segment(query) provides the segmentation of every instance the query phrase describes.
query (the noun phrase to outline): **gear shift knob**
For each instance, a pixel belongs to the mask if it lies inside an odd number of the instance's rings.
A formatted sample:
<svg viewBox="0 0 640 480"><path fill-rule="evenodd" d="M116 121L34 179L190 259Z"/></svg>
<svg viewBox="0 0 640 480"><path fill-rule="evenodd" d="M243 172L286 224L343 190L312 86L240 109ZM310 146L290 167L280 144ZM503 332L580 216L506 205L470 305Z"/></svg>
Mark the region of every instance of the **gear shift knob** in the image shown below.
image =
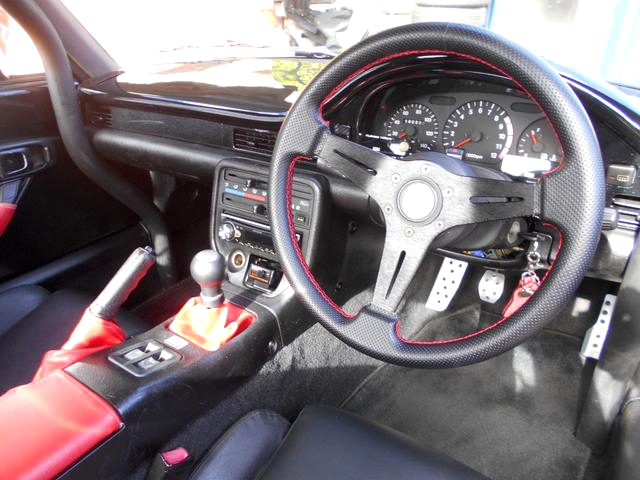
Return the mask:
<svg viewBox="0 0 640 480"><path fill-rule="evenodd" d="M190 265L190 272L195 282L199 284L201 290L200 297L203 305L211 308L218 307L224 303L224 295L221 289L221 285L224 278L225 270L225 261L223 256L214 250L209 249L198 252L194 257Z"/></svg>

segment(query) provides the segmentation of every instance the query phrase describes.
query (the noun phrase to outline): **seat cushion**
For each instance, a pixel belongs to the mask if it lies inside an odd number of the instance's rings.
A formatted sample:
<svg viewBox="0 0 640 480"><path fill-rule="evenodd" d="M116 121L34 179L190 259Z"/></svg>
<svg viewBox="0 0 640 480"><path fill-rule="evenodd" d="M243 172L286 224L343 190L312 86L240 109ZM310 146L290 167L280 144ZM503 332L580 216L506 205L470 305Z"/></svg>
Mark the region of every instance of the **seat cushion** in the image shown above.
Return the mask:
<svg viewBox="0 0 640 480"><path fill-rule="evenodd" d="M441 454L425 449L408 437L396 431L374 424L347 412L329 407L314 406L305 408L295 422L264 472L259 478L263 480L284 480L303 479L308 480L333 479L357 479L380 480L385 479L476 480L486 478L473 470Z"/></svg>
<svg viewBox="0 0 640 480"><path fill-rule="evenodd" d="M254 479L265 466L281 442L290 427L290 423L283 417L273 412L265 410L255 410L246 415L234 424L214 445L200 462L194 471L190 478L200 480L216 479L233 480L241 480Z"/></svg>
<svg viewBox="0 0 640 480"><path fill-rule="evenodd" d="M0 292L0 336L4 334L20 320L42 303L48 297L49 292L40 286L32 285L27 285L13 288Z"/></svg>
<svg viewBox="0 0 640 480"><path fill-rule="evenodd" d="M378 480L387 479L472 480L486 479L486 477L443 455L422 447L408 437L396 431L374 424L347 412L332 407L314 406L305 408L289 430L287 421L273 412L255 411L245 416L227 431L203 459L191 476L189 480L247 480L251 479L270 480L350 480L357 479Z"/></svg>
<svg viewBox="0 0 640 480"><path fill-rule="evenodd" d="M0 372L0 394L13 387L30 381L35 373L45 352L49 350L58 348L66 341L73 329L92 300L90 296L75 291L61 290L43 298L36 307L14 322L13 326L0 336L0 364L4 367ZM132 315L125 312L119 312L117 319L127 335L139 333L149 328ZM2 297L11 290L0 293L0 309L3 302ZM0 310L0 315L4 315L4 311Z"/></svg>

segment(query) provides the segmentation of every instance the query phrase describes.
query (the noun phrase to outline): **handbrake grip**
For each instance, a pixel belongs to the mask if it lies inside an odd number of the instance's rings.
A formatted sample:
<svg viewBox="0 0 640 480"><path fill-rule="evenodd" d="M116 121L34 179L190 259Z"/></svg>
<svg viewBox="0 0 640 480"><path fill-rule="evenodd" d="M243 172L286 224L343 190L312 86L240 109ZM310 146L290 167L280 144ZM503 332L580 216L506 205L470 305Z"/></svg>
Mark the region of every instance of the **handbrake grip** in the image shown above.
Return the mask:
<svg viewBox="0 0 640 480"><path fill-rule="evenodd" d="M152 248L147 246L146 248L139 247L134 251L116 273L98 296L92 303L89 308L92 314L106 320L114 320L118 310L128 297L146 275L148 271L155 262L156 257L154 256Z"/></svg>

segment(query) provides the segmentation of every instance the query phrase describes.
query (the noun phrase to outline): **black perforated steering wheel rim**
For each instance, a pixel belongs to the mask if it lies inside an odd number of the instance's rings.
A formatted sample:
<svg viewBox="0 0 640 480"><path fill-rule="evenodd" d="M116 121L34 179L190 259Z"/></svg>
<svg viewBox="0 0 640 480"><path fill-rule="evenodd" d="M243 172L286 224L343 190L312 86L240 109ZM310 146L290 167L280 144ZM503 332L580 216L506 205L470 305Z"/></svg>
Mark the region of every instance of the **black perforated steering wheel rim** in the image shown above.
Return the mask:
<svg viewBox="0 0 640 480"><path fill-rule="evenodd" d="M387 362L410 367L437 368L456 367L479 362L509 350L541 330L570 299L584 276L595 252L600 233L605 190L602 160L596 136L584 109L571 89L549 65L528 51L489 31L464 25L444 23L424 23L398 27L373 36L344 52L329 63L304 90L288 114L278 136L270 169L269 206L274 244L286 276L301 301L322 325L341 340L364 353ZM297 161L312 161L334 137L329 132L321 113L323 104L350 79L395 57L444 54L476 61L511 79L536 102L553 127L563 151L563 162L541 180L535 193L535 214L557 230L562 247L538 290L525 305L510 317L501 319L483 330L457 339L427 342L412 342L401 337L397 314L372 306L366 307L356 315L348 315L330 299L315 280L303 257L295 237L290 207L293 172Z"/></svg>

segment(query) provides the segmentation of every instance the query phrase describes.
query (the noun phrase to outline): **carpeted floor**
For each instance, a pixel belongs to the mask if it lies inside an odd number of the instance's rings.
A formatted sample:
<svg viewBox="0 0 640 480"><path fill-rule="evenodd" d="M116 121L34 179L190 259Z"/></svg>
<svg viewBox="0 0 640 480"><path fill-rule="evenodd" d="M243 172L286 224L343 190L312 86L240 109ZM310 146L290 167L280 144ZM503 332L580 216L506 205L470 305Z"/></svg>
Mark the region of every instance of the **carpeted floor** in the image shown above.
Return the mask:
<svg viewBox="0 0 640 480"><path fill-rule="evenodd" d="M572 304L539 336L503 355L476 365L450 370L415 370L392 366L372 359L343 344L319 325L315 325L280 352L253 378L205 415L196 419L162 449L167 450L176 446L185 446L197 459L237 419L252 409L261 408L272 409L293 420L304 406L311 404L340 405L363 416L406 433L430 448L439 450L497 480L506 479L583 479L591 452L572 435L577 414L582 366L579 354L580 338L591 321L587 311L579 320ZM437 316L429 324L425 320L424 300L418 299L406 304L402 323L404 335L415 339L432 338L449 338L475 330L491 319L475 304L463 305L447 315ZM353 298L345 308L354 312L371 297L369 290ZM142 464L133 478L143 480L147 466Z"/></svg>
<svg viewBox="0 0 640 480"><path fill-rule="evenodd" d="M581 479L590 454L588 448L575 439L572 433L574 427L580 383L581 361L579 355L580 339L562 333L545 331L537 337L503 355L479 364L452 370L417 370L385 365L373 372L343 404L344 408L408 434L424 444L441 451L494 479Z"/></svg>

